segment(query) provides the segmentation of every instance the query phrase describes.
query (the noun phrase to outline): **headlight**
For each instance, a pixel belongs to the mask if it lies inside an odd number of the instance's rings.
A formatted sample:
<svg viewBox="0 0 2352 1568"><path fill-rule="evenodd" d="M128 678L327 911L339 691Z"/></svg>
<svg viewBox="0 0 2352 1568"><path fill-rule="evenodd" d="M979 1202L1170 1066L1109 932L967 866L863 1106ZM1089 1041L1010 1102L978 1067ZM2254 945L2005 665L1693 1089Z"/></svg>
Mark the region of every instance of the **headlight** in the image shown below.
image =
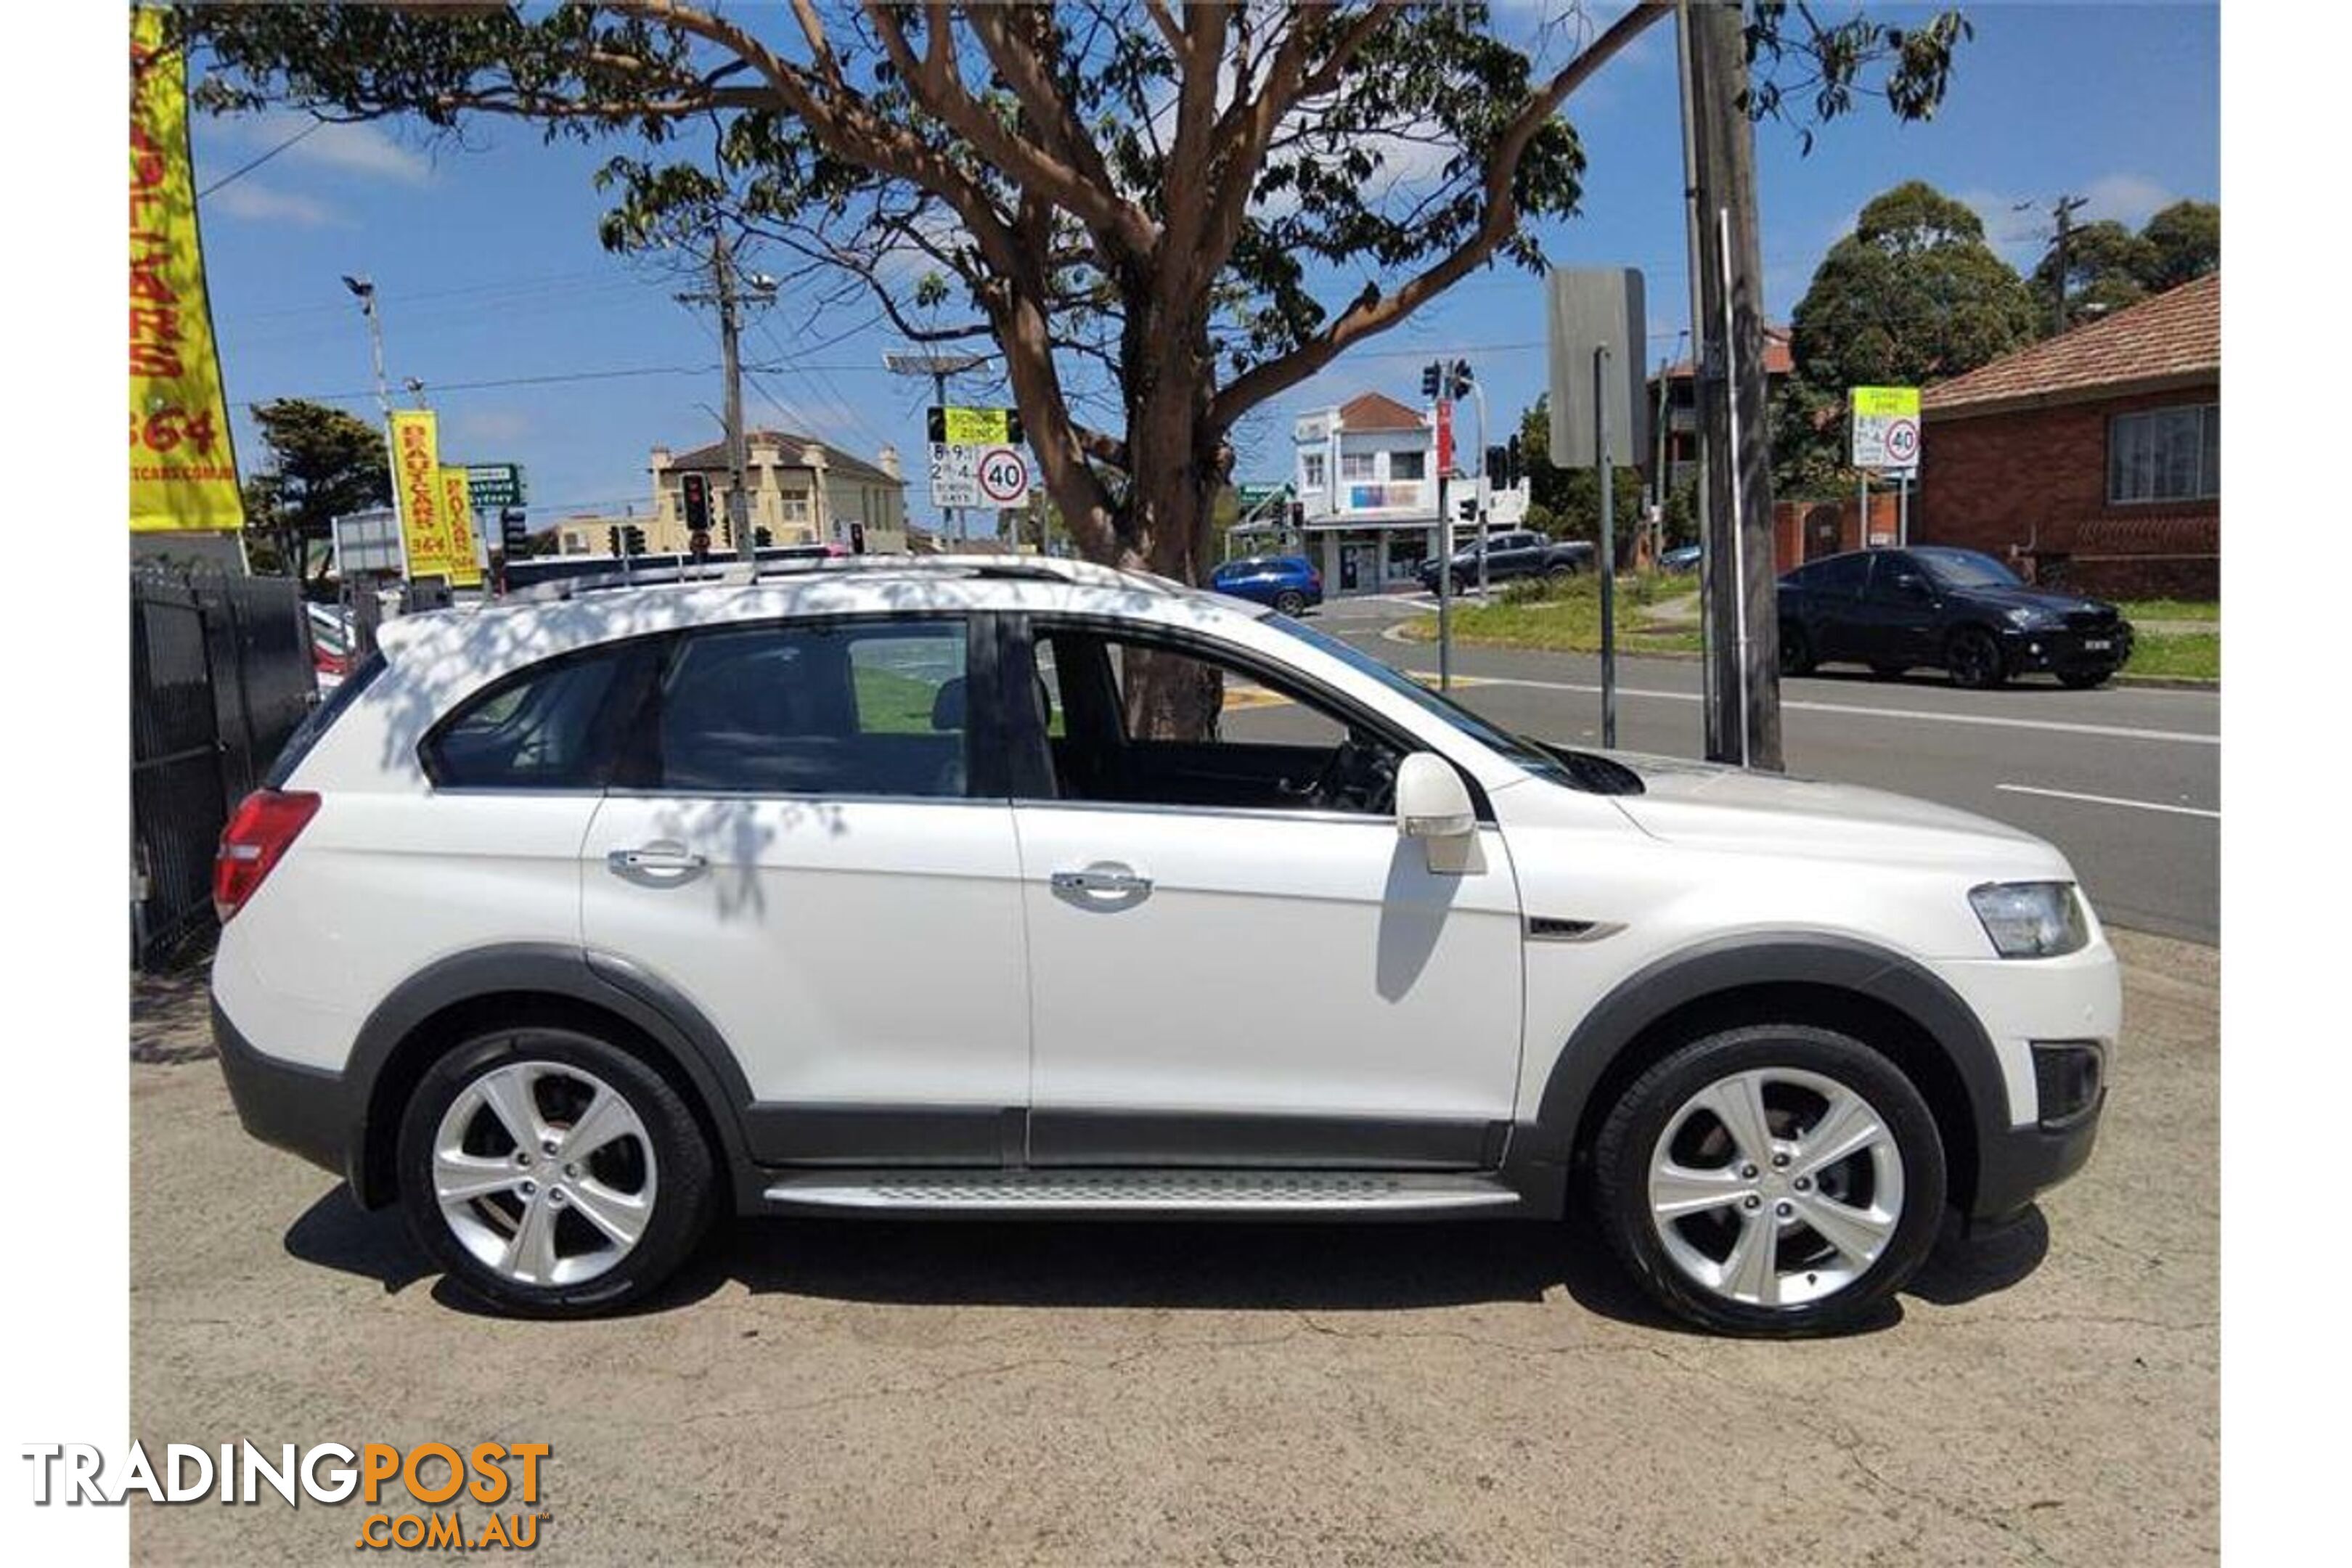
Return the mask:
<svg viewBox="0 0 2352 1568"><path fill-rule="evenodd" d="M2088 924L2074 884L2062 881L1982 885L1970 890L1969 898L1996 951L2006 959L2057 956L2081 950L2089 941Z"/></svg>
<svg viewBox="0 0 2352 1568"><path fill-rule="evenodd" d="M2041 607L2031 605L2019 605L2005 611L2005 617L2014 626L2021 629L2059 624L2059 616Z"/></svg>

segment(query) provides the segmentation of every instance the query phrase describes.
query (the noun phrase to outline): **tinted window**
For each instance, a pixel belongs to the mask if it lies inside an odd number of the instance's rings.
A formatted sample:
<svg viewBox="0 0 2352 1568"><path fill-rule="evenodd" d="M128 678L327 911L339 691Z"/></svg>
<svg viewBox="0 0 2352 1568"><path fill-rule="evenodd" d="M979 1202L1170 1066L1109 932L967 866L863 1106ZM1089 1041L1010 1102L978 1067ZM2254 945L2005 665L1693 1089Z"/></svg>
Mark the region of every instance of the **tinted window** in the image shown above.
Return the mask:
<svg viewBox="0 0 2352 1568"><path fill-rule="evenodd" d="M1807 566L1799 575L1800 580L1810 591L1849 592L1859 590L1868 574L1871 560L1868 554L1857 552L1832 557Z"/></svg>
<svg viewBox="0 0 2352 1568"><path fill-rule="evenodd" d="M660 787L682 791L958 797L966 790L966 637L961 621L928 621L863 625L765 626L695 634L684 640L663 681L658 721Z"/></svg>
<svg viewBox="0 0 2352 1568"><path fill-rule="evenodd" d="M551 660L500 680L459 708L429 735L421 754L429 777L441 787L524 789L601 788L610 782L619 739L633 716L660 650L657 641L637 641Z"/></svg>
<svg viewBox="0 0 2352 1568"><path fill-rule="evenodd" d="M1992 557L1972 551L1946 548L1919 549L1909 552L1916 566L1941 585L1951 587L2007 587L2020 585L2020 579L2005 565Z"/></svg>

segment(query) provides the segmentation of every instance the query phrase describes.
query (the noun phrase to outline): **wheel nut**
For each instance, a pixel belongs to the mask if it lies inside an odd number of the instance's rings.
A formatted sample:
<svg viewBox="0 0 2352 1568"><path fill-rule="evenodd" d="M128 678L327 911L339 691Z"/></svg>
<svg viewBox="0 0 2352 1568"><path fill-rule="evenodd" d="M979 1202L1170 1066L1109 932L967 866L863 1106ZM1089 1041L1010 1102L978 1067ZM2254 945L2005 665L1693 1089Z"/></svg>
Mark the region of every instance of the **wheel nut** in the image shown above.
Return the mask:
<svg viewBox="0 0 2352 1568"><path fill-rule="evenodd" d="M1786 1218L1792 1215L1793 1209L1791 1205L1784 1201L1776 1204L1776 1213L1780 1217Z"/></svg>
<svg viewBox="0 0 2352 1568"><path fill-rule="evenodd" d="M1777 1152L1771 1156L1771 1163L1775 1168L1785 1168L1790 1163L1790 1156L1785 1152Z"/></svg>
<svg viewBox="0 0 2352 1568"><path fill-rule="evenodd" d="M1743 1179L1753 1179L1759 1174L1758 1168L1753 1163L1742 1165L1740 1174Z"/></svg>
<svg viewBox="0 0 2352 1568"><path fill-rule="evenodd" d="M551 1205L558 1206L563 1205L567 1200L567 1195L564 1190L559 1187L550 1189L549 1201Z"/></svg>
<svg viewBox="0 0 2352 1568"><path fill-rule="evenodd" d="M1810 1191L1812 1184L1810 1177L1800 1176L1794 1179L1792 1185L1795 1190L1801 1192Z"/></svg>
<svg viewBox="0 0 2352 1568"><path fill-rule="evenodd" d="M1751 1194L1743 1200L1743 1206L1750 1211L1760 1207L1761 1201L1759 1197Z"/></svg>
<svg viewBox="0 0 2352 1568"><path fill-rule="evenodd" d="M566 1177L576 1179L580 1173L576 1163L568 1163L563 1165L563 1173Z"/></svg>
<svg viewBox="0 0 2352 1568"><path fill-rule="evenodd" d="M543 1153L551 1156L558 1152L558 1143L552 1140L547 1140L542 1142L541 1148Z"/></svg>
<svg viewBox="0 0 2352 1568"><path fill-rule="evenodd" d="M531 1162L531 1157L526 1150L518 1148L515 1152L514 1159L518 1166L527 1167Z"/></svg>
<svg viewBox="0 0 2352 1568"><path fill-rule="evenodd" d="M537 1184L534 1181L526 1180L520 1184L520 1190L524 1196L529 1197L534 1195L537 1191Z"/></svg>

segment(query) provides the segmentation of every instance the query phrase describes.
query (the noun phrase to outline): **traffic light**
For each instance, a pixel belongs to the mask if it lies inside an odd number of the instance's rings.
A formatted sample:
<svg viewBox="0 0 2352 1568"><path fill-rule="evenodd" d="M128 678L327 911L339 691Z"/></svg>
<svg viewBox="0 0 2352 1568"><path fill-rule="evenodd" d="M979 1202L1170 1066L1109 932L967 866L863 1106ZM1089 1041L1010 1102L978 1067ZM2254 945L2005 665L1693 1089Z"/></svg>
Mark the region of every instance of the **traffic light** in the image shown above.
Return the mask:
<svg viewBox="0 0 2352 1568"><path fill-rule="evenodd" d="M708 531L711 521L707 475L696 472L689 472L681 476L681 492L685 521L688 531Z"/></svg>
<svg viewBox="0 0 2352 1568"><path fill-rule="evenodd" d="M1515 433L1508 439L1506 447L1507 458L1506 468L1508 487L1516 489L1523 482L1527 473L1522 435Z"/></svg>
<svg viewBox="0 0 2352 1568"><path fill-rule="evenodd" d="M1508 488L1510 483L1508 477L1508 452L1506 446L1493 445L1485 448L1484 471L1495 487Z"/></svg>
<svg viewBox="0 0 2352 1568"><path fill-rule="evenodd" d="M1468 362L1465 359L1456 359L1448 369L1446 395L1451 399L1458 400L1468 395L1474 380Z"/></svg>
<svg viewBox="0 0 2352 1568"><path fill-rule="evenodd" d="M755 548L762 549L769 548L772 543L772 531L763 525L753 529Z"/></svg>
<svg viewBox="0 0 2352 1568"><path fill-rule="evenodd" d="M618 525L611 525L607 530L608 554L618 558L624 553L621 530Z"/></svg>
<svg viewBox="0 0 2352 1568"><path fill-rule="evenodd" d="M530 552L527 514L521 508L502 508L500 514L501 540L504 553L509 561L526 558Z"/></svg>
<svg viewBox="0 0 2352 1568"><path fill-rule="evenodd" d="M696 529L689 533L689 552L698 565L706 563L709 555L710 538L706 529Z"/></svg>
<svg viewBox="0 0 2352 1568"><path fill-rule="evenodd" d="M1423 398L1434 401L1440 396L1444 376L1444 367L1440 363L1434 362L1424 367L1422 382L1422 391Z"/></svg>
<svg viewBox="0 0 2352 1568"><path fill-rule="evenodd" d="M621 530L626 554L634 556L646 553L645 537L641 525L626 524Z"/></svg>
<svg viewBox="0 0 2352 1568"><path fill-rule="evenodd" d="M866 551L866 536L863 522L852 521L849 525L849 542L852 554L863 554Z"/></svg>

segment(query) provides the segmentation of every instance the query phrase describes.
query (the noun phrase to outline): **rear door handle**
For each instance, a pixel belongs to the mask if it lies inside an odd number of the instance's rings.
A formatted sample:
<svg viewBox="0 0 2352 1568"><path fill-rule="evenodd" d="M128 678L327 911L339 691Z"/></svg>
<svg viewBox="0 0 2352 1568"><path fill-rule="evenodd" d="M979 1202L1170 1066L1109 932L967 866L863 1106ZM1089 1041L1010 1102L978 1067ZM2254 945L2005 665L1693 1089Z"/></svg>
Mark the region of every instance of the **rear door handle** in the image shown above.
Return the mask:
<svg viewBox="0 0 2352 1568"><path fill-rule="evenodd" d="M697 873L708 868L708 858L677 844L662 842L634 848L614 849L607 856L608 869L618 875L678 873Z"/></svg>
<svg viewBox="0 0 2352 1568"><path fill-rule="evenodd" d="M1125 867L1112 864L1097 864L1082 869L1055 871L1050 874L1050 885L1055 892L1097 895L1139 896L1149 893L1153 886L1151 879Z"/></svg>

